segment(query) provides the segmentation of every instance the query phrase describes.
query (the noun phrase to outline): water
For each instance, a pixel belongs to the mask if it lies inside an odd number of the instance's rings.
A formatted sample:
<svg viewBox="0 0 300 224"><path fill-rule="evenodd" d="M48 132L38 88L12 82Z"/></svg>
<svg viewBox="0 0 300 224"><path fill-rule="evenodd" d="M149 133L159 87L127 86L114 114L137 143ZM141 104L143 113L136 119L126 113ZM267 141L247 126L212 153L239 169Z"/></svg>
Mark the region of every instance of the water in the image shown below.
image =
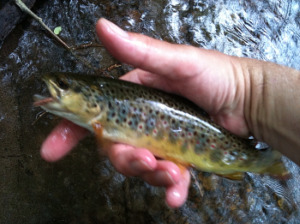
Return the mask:
<svg viewBox="0 0 300 224"><path fill-rule="evenodd" d="M102 48L91 48L78 51L75 57L64 49L45 32L36 21L27 18L0 51L0 103L0 149L1 153L0 214L4 223L296 223L299 218L300 190L299 167L286 159L286 164L293 175L293 179L283 182L249 173L242 182L235 182L209 174L194 171L197 178L191 185L189 199L184 206L176 210L169 209L164 202L164 193L162 189L154 188L135 178L126 178L116 172L107 160L99 157L92 137L85 139L65 160L52 164L42 161L39 154L39 147L46 136L58 121L54 116L47 115L35 121L42 109L32 107L32 96L36 93L45 93L45 89L38 77L45 71L64 71L96 73L117 62ZM218 50L227 54L266 60L300 69L299 43L300 39L300 2L273 0L265 1L228 1L224 0L206 1L157 0L103 1L74 0L70 1L52 0L54 1L40 1L33 10L53 29L57 26L62 26L61 37L70 45L76 45L98 41L94 29L97 18L104 17L131 31L143 33L153 37L171 42ZM131 68L124 66L108 75L118 76ZM204 188L202 197L196 183L197 183Z"/></svg>

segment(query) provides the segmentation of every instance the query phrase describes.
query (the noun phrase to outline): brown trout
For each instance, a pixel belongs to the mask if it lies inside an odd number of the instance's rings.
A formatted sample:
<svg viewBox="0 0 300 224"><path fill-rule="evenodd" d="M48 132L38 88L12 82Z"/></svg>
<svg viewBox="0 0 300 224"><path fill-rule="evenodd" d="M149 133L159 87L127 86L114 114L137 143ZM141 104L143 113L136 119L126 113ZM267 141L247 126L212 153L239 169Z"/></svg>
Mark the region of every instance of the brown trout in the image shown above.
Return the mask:
<svg viewBox="0 0 300 224"><path fill-rule="evenodd" d="M108 141L128 144L149 149L155 156L166 159L185 166L192 166L202 171L211 172L227 177L237 179L242 176L236 174L247 172L267 174L279 177L287 176L288 172L281 161L281 154L277 151L267 148L263 150L259 150L246 139L239 138L218 125L214 124L206 114L192 103L180 97L154 89L121 80L93 76L64 73L52 73L44 76L44 80L48 87L51 97L45 97L35 94L35 105L40 106L46 111L67 119L95 133L97 137Z"/></svg>

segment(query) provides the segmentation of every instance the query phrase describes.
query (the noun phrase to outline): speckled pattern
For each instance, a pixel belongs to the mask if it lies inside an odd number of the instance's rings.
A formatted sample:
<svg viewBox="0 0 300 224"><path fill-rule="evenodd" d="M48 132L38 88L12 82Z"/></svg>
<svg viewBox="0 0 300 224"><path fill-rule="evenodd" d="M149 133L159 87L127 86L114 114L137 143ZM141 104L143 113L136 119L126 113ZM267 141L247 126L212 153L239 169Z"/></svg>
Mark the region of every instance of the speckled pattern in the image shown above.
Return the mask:
<svg viewBox="0 0 300 224"><path fill-rule="evenodd" d="M75 101L79 106L67 110L79 117L77 123L85 127L87 123L99 122L104 128L104 138L114 141L131 144L135 146L148 148L156 155L177 162L194 166L203 171L213 172L219 174L228 174L247 171L259 173L268 173L278 175L287 173L280 161L281 154L270 149L258 150L248 140L240 139L212 122L204 112L186 99L143 86L115 79L65 73L47 74L45 81L51 89L51 83L55 83L60 93L59 103L72 105ZM46 103L43 108L58 115L74 121L74 118L69 118L57 112L53 112ZM274 169L267 169L275 164ZM78 94L83 98L78 99ZM82 121L80 117L86 117ZM72 95L76 96L73 101Z"/></svg>

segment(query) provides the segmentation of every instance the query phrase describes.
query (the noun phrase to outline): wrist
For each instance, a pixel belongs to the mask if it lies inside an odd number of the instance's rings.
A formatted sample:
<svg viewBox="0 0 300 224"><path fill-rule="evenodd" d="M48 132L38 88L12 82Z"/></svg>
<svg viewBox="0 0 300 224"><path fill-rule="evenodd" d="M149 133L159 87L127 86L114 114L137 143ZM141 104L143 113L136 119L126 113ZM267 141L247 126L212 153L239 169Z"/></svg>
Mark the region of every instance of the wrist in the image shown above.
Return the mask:
<svg viewBox="0 0 300 224"><path fill-rule="evenodd" d="M300 94L300 72L291 68L286 67L272 63L250 59L242 59L241 62L244 72L246 85L245 102L244 112L245 110L245 116L250 132L259 140L264 141L275 149L280 151L300 165L300 139L298 136L300 132L300 118L298 115L300 112L300 103L298 103Z"/></svg>

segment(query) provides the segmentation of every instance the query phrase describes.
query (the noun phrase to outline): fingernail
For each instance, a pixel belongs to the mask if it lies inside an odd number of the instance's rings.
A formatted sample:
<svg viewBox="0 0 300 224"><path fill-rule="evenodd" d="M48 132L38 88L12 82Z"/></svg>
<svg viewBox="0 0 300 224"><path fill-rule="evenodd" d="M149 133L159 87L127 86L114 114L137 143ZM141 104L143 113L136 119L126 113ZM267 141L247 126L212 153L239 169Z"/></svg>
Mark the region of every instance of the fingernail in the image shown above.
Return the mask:
<svg viewBox="0 0 300 224"><path fill-rule="evenodd" d="M56 159L53 155L51 149L45 148L47 147L42 146L41 151L40 149L40 154L43 159L49 162L53 162L57 160Z"/></svg>
<svg viewBox="0 0 300 224"><path fill-rule="evenodd" d="M113 23L103 18L101 20L104 25L105 23L106 28L108 32L113 33L125 38L129 38L127 37L129 36L127 32L123 30L119 27Z"/></svg>
<svg viewBox="0 0 300 224"><path fill-rule="evenodd" d="M149 164L144 161L134 161L129 165L131 165L131 169L134 171L148 171L153 169L153 168L149 166Z"/></svg>
<svg viewBox="0 0 300 224"><path fill-rule="evenodd" d="M174 184L176 183L172 177L173 176L169 174L171 173L164 171L158 171L155 176L155 177L157 180L157 181L165 183L165 185Z"/></svg>

